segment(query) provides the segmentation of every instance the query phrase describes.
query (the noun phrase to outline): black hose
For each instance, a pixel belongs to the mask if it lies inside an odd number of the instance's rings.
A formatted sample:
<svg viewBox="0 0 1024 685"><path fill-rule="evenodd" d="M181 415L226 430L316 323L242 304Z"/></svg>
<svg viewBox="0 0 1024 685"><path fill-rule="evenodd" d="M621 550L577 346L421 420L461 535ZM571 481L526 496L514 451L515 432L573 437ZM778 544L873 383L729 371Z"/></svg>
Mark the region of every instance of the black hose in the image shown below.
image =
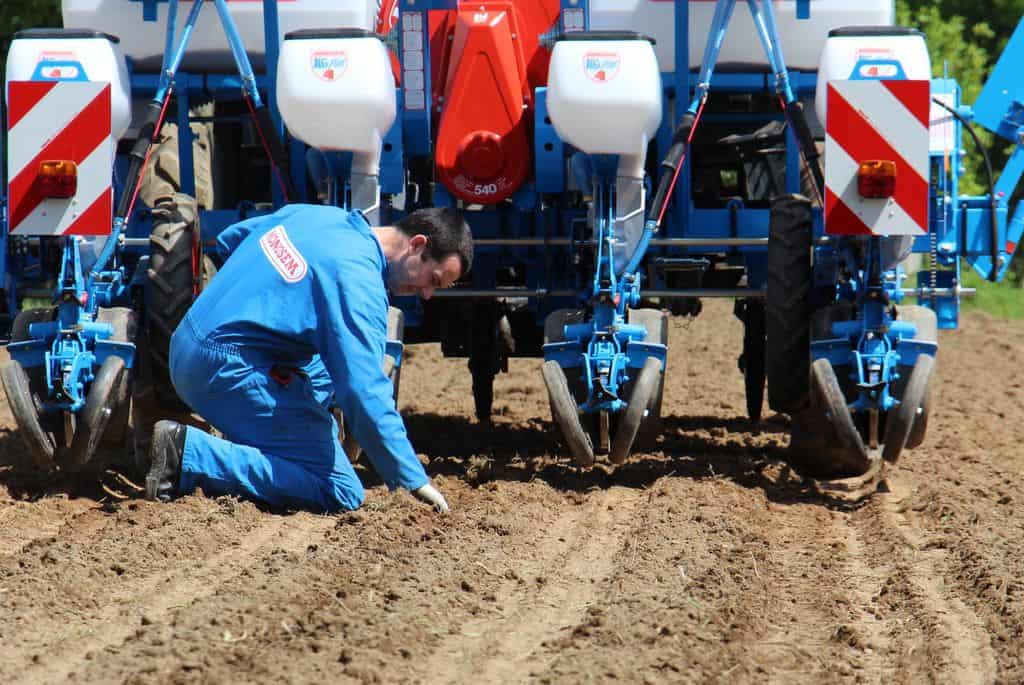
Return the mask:
<svg viewBox="0 0 1024 685"><path fill-rule="evenodd" d="M992 282L997 282L1000 268L999 263L1000 249L998 243L998 201L995 195L994 186L994 177L990 158L986 148L982 144L971 123L951 106L937 98L932 98L933 102L947 111L964 126L979 151L983 157L986 169L988 192L990 204L991 244L992 271L988 280Z"/></svg>
<svg viewBox="0 0 1024 685"><path fill-rule="evenodd" d="M650 206L648 218L656 221L661 214L661 209L669 200L676 171L683 158L686 148L686 142L673 144L661 165L661 172L654 196Z"/></svg>
<svg viewBox="0 0 1024 685"><path fill-rule="evenodd" d="M815 187L819 197L823 204L825 182L819 159L820 157L801 104L797 101L784 104L786 119L791 123L795 136L803 154L805 162L809 168L815 183Z"/></svg>
<svg viewBox="0 0 1024 685"><path fill-rule="evenodd" d="M261 132L261 136L264 142L270 163L277 168L276 174L281 185L286 202L299 198L289 172L285 147L268 107L264 106L252 109L256 125Z"/></svg>
<svg viewBox="0 0 1024 685"><path fill-rule="evenodd" d="M130 160L126 186L121 194L115 216L126 218L137 187L141 181L142 168L149 148L153 141L155 133L159 133L156 128L160 120L164 103L153 101L148 104L145 116L138 135L129 156Z"/></svg>
<svg viewBox="0 0 1024 685"><path fill-rule="evenodd" d="M679 124L674 132L672 143L664 159L661 163L661 171L647 219L657 221L663 214L663 208L670 201L672 187L677 175L677 171L684 158L689 140L696 118L692 113L688 112L682 116Z"/></svg>

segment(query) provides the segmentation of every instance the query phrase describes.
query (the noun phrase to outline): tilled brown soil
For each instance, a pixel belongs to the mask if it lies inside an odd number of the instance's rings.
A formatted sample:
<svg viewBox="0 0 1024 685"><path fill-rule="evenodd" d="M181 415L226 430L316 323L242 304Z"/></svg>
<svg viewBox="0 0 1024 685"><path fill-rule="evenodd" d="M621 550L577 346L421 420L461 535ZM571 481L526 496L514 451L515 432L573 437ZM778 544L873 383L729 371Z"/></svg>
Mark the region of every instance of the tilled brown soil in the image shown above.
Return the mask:
<svg viewBox="0 0 1024 685"><path fill-rule="evenodd" d="M741 328L724 303L711 303L696 321L673 321L662 438L653 452L635 455L624 467L576 470L559 450L536 360L516 360L498 383L494 427L475 424L465 361L442 359L436 346L411 348L403 377L402 404L414 443L454 510L440 518L404 494L371 487L364 510L343 516L280 515L228 498L190 497L162 506L0 469L0 682L441 682L1018 683L1024 682L1024 494L1021 481L1024 326L969 314L960 331L941 333L935 409L927 442L888 470L879 492L859 507L827 501L779 459L788 422L772 415L758 433L745 420L742 381L735 367ZM4 408L0 452L23 450Z"/></svg>

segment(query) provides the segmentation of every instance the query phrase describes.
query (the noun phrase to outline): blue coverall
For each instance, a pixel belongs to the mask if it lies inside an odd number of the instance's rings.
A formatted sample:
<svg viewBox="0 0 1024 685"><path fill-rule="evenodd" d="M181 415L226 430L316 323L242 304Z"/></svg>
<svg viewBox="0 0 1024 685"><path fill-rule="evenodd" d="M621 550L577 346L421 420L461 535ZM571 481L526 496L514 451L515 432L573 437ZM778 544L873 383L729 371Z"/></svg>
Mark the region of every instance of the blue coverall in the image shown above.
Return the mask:
<svg viewBox="0 0 1024 685"><path fill-rule="evenodd" d="M279 506L328 511L359 508L364 498L363 488L338 441L338 426L328 407L332 394L345 417L347 425L388 487L416 490L429 480L411 445L393 399L392 387L382 368L387 328L387 263L380 244L362 214L319 205L289 205L274 213L240 222L221 233L217 249L227 262L193 304L171 339L170 374L179 396L225 436L223 440L190 426L187 431L178 490L185 495L200 485L207 494L236 494Z"/></svg>

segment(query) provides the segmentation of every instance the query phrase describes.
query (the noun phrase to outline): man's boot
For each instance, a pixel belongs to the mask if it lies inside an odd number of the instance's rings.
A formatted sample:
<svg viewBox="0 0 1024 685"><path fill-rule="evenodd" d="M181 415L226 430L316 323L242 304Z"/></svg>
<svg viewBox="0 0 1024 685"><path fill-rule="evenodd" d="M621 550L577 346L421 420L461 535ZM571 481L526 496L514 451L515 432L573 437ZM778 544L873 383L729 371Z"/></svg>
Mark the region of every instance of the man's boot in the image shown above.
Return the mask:
<svg viewBox="0 0 1024 685"><path fill-rule="evenodd" d="M146 499L167 502L177 496L186 434L186 426L170 420L161 420L155 424L150 450L150 465L146 480Z"/></svg>

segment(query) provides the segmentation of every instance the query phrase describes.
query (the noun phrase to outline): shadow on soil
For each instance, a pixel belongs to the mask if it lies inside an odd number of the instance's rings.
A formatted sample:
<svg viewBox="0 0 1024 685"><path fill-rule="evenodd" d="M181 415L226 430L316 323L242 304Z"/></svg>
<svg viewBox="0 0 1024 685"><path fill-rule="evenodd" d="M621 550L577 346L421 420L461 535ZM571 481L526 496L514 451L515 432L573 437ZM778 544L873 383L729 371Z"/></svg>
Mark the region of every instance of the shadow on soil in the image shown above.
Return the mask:
<svg viewBox="0 0 1024 685"><path fill-rule="evenodd" d="M496 480L527 482L538 478L556 489L579 492L616 486L646 489L660 479L670 477L703 480L725 478L747 488L763 490L768 498L777 503L830 502L785 461L785 454L778 439L789 425L785 418L772 417L763 422L760 431L754 431L748 419L711 416L664 417L661 436L656 444L640 451L618 468L602 462L590 468L576 467L565 456L556 425L539 419L519 424L502 423L482 424L464 417L421 414L405 417L408 432L417 451L428 455L430 474L457 477L475 486ZM33 500L58 494L91 498L114 507L118 500L140 496L119 475L94 471L81 473L47 472L31 465L27 450L15 430L0 430L0 483L14 499ZM360 465L358 471L366 486L380 483L372 469Z"/></svg>
<svg viewBox="0 0 1024 685"><path fill-rule="evenodd" d="M558 489L579 492L616 486L648 488L661 478L674 477L701 480L725 478L747 488L762 490L771 501L779 503L815 502L846 507L848 503L833 503L788 463L781 439L788 426L787 418L779 416L768 417L756 431L748 419L711 416L664 417L662 421L662 433L656 444L639 452L618 468L602 462L590 468L579 468L566 458L555 424L537 419L526 424L482 424L464 417L423 414L404 417L414 449L430 458L430 474L452 476L476 485L498 480L527 482L538 478Z"/></svg>
<svg viewBox="0 0 1024 685"><path fill-rule="evenodd" d="M50 470L35 465L21 437L14 429L0 429L0 486L4 487L10 497L19 500L32 501L56 495L94 499L100 504L113 506L116 502L140 496L142 491L131 479L140 480L138 476L122 465L113 470L107 470L106 466L93 465L80 471L75 472L58 469ZM96 457L108 464L114 455L101 447Z"/></svg>

